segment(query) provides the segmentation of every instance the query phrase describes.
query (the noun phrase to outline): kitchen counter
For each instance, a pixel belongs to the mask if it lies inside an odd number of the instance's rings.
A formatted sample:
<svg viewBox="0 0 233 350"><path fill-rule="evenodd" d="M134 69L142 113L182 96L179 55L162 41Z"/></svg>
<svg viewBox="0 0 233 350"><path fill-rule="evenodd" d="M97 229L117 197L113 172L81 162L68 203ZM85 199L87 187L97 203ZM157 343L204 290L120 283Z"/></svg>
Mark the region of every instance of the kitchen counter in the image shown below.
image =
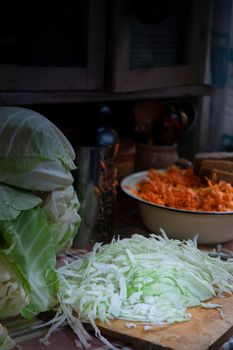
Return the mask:
<svg viewBox="0 0 233 350"><path fill-rule="evenodd" d="M147 230L141 221L137 204L134 200L130 199L121 193L118 197L116 207L116 211L114 227L114 233L118 234L122 237L129 237L134 233L139 233L144 234L148 232ZM40 350L53 349L60 350L64 349L69 350L74 350L80 347L75 335L70 328L66 326L54 332L49 339L50 343L46 346L39 341L42 336L41 332L30 332L27 334L20 337L20 345L22 350ZM233 249L233 241L222 245L208 247L211 251L214 247L217 252L227 257ZM89 349L92 350L108 349L93 335L91 345ZM117 349L122 349L127 350L136 349L132 345L124 343L108 338L113 343ZM233 350L233 338L230 338L221 348L221 350ZM76 248L75 250L70 250L67 255L60 256L60 259L66 258L71 259L77 252Z"/></svg>

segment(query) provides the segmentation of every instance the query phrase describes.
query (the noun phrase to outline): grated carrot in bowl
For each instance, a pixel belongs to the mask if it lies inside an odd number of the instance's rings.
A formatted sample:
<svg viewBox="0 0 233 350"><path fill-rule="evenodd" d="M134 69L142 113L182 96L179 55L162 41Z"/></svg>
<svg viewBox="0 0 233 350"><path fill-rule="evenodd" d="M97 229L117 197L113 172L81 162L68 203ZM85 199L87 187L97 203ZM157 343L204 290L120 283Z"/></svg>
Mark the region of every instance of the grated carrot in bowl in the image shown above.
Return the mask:
<svg viewBox="0 0 233 350"><path fill-rule="evenodd" d="M163 171L152 169L148 171L148 177L138 182L135 189L131 189L131 192L138 197L148 202L163 206L179 209L195 211L220 212L233 211L233 186L225 181L215 182L207 178L204 184L199 177L194 174L192 168L181 169L174 165L173 165L165 171Z"/></svg>

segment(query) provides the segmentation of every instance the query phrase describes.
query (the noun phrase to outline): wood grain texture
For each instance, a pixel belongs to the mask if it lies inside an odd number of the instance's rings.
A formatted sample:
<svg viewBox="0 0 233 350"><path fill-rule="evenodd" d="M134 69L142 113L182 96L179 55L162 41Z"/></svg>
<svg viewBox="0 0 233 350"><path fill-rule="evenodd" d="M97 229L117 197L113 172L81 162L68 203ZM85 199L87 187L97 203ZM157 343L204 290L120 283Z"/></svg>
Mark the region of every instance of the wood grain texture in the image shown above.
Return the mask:
<svg viewBox="0 0 233 350"><path fill-rule="evenodd" d="M172 325L160 327L156 326L152 326L152 329L145 331L143 323L132 322L136 324L136 328L127 328L126 323L129 321L115 320L111 321L111 325L100 323L98 324L103 335L109 335L128 342L133 345L135 349L149 349L157 350L161 349L184 350L216 350L233 335L233 296L228 296L224 298L213 299L209 302L220 304L223 317L217 309L207 309L199 307L191 308L189 310L192 315L192 319L186 322L177 323Z"/></svg>

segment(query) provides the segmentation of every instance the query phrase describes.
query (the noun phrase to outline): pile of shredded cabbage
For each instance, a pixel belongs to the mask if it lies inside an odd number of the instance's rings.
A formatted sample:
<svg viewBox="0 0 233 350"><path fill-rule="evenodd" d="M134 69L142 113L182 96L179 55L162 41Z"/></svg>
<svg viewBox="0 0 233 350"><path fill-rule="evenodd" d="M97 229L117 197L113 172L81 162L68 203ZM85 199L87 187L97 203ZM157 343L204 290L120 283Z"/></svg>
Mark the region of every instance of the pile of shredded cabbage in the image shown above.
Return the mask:
<svg viewBox="0 0 233 350"><path fill-rule="evenodd" d="M58 297L60 304L56 316L52 321L53 325L44 339L46 341L53 330L65 322L69 324L78 336L80 342L87 349L89 345L90 337L83 328L82 322L90 322L94 328L97 336L110 348L115 349L106 339L102 337L94 320L107 322L111 319L119 319L131 321L139 321L156 325L170 324L189 320L192 316L186 308L200 305L207 308L219 307L219 304L202 303L213 297L233 292L233 263L225 262L217 258L212 258L197 248L196 240L181 241L169 239L163 232L161 236L152 234L149 238L136 234L127 239L114 239L110 244L102 245L97 243L94 247L92 252L62 267L58 271L60 286Z"/></svg>

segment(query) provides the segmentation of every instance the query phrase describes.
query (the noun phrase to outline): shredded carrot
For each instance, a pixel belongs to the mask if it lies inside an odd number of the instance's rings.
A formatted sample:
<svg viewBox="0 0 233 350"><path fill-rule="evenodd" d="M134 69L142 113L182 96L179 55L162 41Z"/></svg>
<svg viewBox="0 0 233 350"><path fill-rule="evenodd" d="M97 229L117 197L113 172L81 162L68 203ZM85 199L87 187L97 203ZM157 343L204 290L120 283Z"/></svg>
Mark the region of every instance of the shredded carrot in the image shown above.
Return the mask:
<svg viewBox="0 0 233 350"><path fill-rule="evenodd" d="M181 169L173 165L163 172L154 169L148 170L148 177L140 181L136 184L136 188L131 190L136 196L151 203L174 208L196 211L219 212L233 211L233 187L231 184L224 181L216 182L207 179L204 185L200 178L193 173L193 169L191 167L187 169Z"/></svg>

